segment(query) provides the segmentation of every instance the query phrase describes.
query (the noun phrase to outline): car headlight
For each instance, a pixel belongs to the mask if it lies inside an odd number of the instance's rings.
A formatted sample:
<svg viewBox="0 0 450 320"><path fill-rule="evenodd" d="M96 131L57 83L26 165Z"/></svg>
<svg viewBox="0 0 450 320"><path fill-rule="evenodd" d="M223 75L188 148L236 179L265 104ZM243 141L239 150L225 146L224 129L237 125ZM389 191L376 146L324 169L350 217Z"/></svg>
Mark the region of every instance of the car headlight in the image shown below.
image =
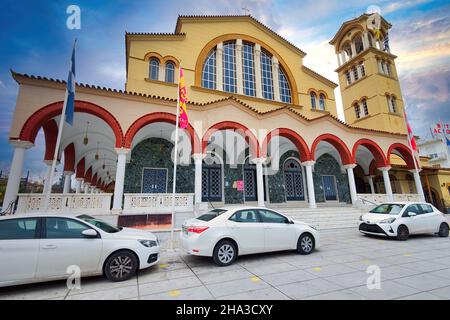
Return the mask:
<svg viewBox="0 0 450 320"><path fill-rule="evenodd" d="M379 223L387 224L390 224L394 222L396 219L397 218L387 218L389 219L381 220Z"/></svg>
<svg viewBox="0 0 450 320"><path fill-rule="evenodd" d="M158 245L158 241L152 240L138 240L143 246L148 247L153 247Z"/></svg>

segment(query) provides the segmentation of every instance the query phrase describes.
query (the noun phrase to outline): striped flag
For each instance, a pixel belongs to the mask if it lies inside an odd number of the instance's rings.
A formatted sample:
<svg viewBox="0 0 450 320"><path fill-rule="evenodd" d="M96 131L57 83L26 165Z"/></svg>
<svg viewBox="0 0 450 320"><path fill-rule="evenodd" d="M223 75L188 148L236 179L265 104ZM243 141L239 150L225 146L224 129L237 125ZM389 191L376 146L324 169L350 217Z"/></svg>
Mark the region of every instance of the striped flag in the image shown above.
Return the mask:
<svg viewBox="0 0 450 320"><path fill-rule="evenodd" d="M65 120L68 124L73 125L74 115L74 111L75 89L75 83L76 85L75 78L75 48L76 40L75 40L72 53L71 60L71 68L70 66L68 77L66 90L67 98L66 106L65 111Z"/></svg>
<svg viewBox="0 0 450 320"><path fill-rule="evenodd" d="M385 38L384 36L383 45L383 49L384 51L388 51L390 49L389 44L389 35L387 32Z"/></svg>
<svg viewBox="0 0 450 320"><path fill-rule="evenodd" d="M404 112L404 117L407 128L408 136L410 145L413 150L417 153L417 147L415 139L410 125L407 119L406 112Z"/></svg>
<svg viewBox="0 0 450 320"><path fill-rule="evenodd" d="M183 129L187 128L188 124L187 107L186 105L187 101L187 91L184 78L184 74L183 70L180 65L179 72L179 123L179 127Z"/></svg>

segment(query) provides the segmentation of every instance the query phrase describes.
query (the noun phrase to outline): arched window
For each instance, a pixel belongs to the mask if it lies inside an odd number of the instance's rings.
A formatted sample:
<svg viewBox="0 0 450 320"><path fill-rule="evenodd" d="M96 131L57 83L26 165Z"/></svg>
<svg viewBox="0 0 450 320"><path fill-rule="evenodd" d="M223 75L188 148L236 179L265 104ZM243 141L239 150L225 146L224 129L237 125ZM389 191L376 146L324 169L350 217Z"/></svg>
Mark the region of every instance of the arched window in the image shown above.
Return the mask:
<svg viewBox="0 0 450 320"><path fill-rule="evenodd" d="M345 53L346 53L348 58L351 59L353 55L351 47L348 43L347 45L345 45L344 49L343 49Z"/></svg>
<svg viewBox="0 0 450 320"><path fill-rule="evenodd" d="M280 67L279 74L279 83L280 95L281 101L287 103L291 103L291 92L287 78L283 70Z"/></svg>
<svg viewBox="0 0 450 320"><path fill-rule="evenodd" d="M209 54L205 61L203 66L202 77L202 87L212 89L216 89L216 48L214 48Z"/></svg>
<svg viewBox="0 0 450 320"><path fill-rule="evenodd" d="M360 107L358 103L356 103L352 106L354 107L356 119L360 119L361 117L361 112Z"/></svg>
<svg viewBox="0 0 450 320"><path fill-rule="evenodd" d="M360 62L359 67L361 75L361 77L364 77L365 75L365 70L364 63L362 62Z"/></svg>
<svg viewBox="0 0 450 320"><path fill-rule="evenodd" d="M372 32L368 32L368 39L369 45L370 47L374 47L373 41L373 37L371 33Z"/></svg>
<svg viewBox="0 0 450 320"><path fill-rule="evenodd" d="M359 79L359 75L358 71L356 67L353 67L352 69L353 77L355 81Z"/></svg>
<svg viewBox="0 0 450 320"><path fill-rule="evenodd" d="M354 41L356 52L356 54L358 54L364 50L364 47L361 35L359 35L355 37Z"/></svg>
<svg viewBox="0 0 450 320"><path fill-rule="evenodd" d="M310 93L311 103L311 107L312 109L316 109L316 101L317 97L316 93L312 92Z"/></svg>
<svg viewBox="0 0 450 320"><path fill-rule="evenodd" d="M170 83L174 83L175 68L175 64L172 62L170 61L166 63L165 74L165 81Z"/></svg>
<svg viewBox="0 0 450 320"><path fill-rule="evenodd" d="M345 74L347 85L350 85L351 83L351 75L349 70L348 69L345 73Z"/></svg>
<svg viewBox="0 0 450 320"><path fill-rule="evenodd" d="M325 96L324 94L320 94L319 97L319 109L321 110L325 110Z"/></svg>
<svg viewBox="0 0 450 320"><path fill-rule="evenodd" d="M262 94L264 98L273 100L274 96L273 83L272 64L272 60L270 55L264 51L261 51L261 70L262 90Z"/></svg>
<svg viewBox="0 0 450 320"><path fill-rule="evenodd" d="M219 64L217 50L217 46L212 49L206 57L203 65L201 82L202 88L213 89L217 89L232 93L241 93L247 96L256 96L260 94L265 99L275 100L275 92L274 83L278 80L279 100L285 103L292 103L293 99L292 92L297 88L293 88L290 82L286 71L286 67L279 64L279 68L273 68L274 56L267 50L262 47L260 53L257 57L256 44L246 41L242 41L242 46L240 51L238 47L239 40L231 40L222 43L222 79L217 79L217 67ZM237 62L242 65L241 75L238 75ZM273 73L273 69L277 70L276 74ZM260 68L256 70L258 63Z"/></svg>
<svg viewBox="0 0 450 320"><path fill-rule="evenodd" d="M386 62L386 71L387 75L391 76L391 66L390 62Z"/></svg>
<svg viewBox="0 0 450 320"><path fill-rule="evenodd" d="M223 91L229 92L236 93L237 89L236 82L237 84L236 77L236 46L234 41L230 41L223 44Z"/></svg>
<svg viewBox="0 0 450 320"><path fill-rule="evenodd" d="M155 58L153 58L150 60L150 64L149 68L150 68L149 72L149 76L151 80L158 80L159 76L159 60Z"/></svg>
<svg viewBox="0 0 450 320"><path fill-rule="evenodd" d="M248 43L243 43L242 50L242 55L243 77L243 91L245 95L252 96L256 96L255 72L254 61L254 48L252 44Z"/></svg>
<svg viewBox="0 0 450 320"><path fill-rule="evenodd" d="M388 104L389 108L389 112L393 113L397 113L397 107L396 100L395 96L391 96L387 95Z"/></svg>
<svg viewBox="0 0 450 320"><path fill-rule="evenodd" d="M366 99L362 99L361 102L362 109L364 114L364 116L368 116L369 114L368 108L367 101Z"/></svg>

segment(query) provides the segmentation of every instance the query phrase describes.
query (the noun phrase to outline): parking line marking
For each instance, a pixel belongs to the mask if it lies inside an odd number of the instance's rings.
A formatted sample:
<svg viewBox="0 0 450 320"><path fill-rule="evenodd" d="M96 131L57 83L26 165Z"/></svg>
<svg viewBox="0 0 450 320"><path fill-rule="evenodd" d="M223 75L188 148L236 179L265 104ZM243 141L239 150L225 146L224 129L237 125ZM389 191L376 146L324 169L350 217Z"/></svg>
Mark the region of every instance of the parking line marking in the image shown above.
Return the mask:
<svg viewBox="0 0 450 320"><path fill-rule="evenodd" d="M364 259L363 258L362 263L367 264L371 263L370 262L370 260L368 259Z"/></svg>
<svg viewBox="0 0 450 320"><path fill-rule="evenodd" d="M320 267L314 267L313 270L318 272L322 270L322 268Z"/></svg>
<svg viewBox="0 0 450 320"><path fill-rule="evenodd" d="M182 293L178 290L171 290L173 291L169 291L168 294L168 295L172 297L176 297L180 295Z"/></svg>
<svg viewBox="0 0 450 320"><path fill-rule="evenodd" d="M170 265L168 264L159 264L159 267L162 268L166 268Z"/></svg>
<svg viewBox="0 0 450 320"><path fill-rule="evenodd" d="M410 257L413 255L410 253L405 253L404 256L406 257Z"/></svg>
<svg viewBox="0 0 450 320"><path fill-rule="evenodd" d="M251 278L250 276L250 280L253 282L259 282L262 280L260 278L256 276L252 276Z"/></svg>

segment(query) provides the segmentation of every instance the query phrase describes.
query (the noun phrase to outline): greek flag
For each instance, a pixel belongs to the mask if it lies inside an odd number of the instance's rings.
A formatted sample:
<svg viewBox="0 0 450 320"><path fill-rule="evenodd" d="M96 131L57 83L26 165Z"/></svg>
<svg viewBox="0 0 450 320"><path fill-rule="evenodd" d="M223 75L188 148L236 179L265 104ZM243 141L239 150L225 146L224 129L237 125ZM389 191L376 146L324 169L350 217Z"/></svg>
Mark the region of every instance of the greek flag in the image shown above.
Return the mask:
<svg viewBox="0 0 450 320"><path fill-rule="evenodd" d="M73 125L74 113L75 88L75 47L76 39L73 48L71 59L71 68L70 66L68 77L66 91L67 95L67 99L65 113L65 120L68 124Z"/></svg>
<svg viewBox="0 0 450 320"><path fill-rule="evenodd" d="M383 49L384 51L388 51L390 49L389 46L389 37L388 32L384 38L383 43Z"/></svg>
<svg viewBox="0 0 450 320"><path fill-rule="evenodd" d="M446 142L448 147L450 147L450 140L447 136L446 138Z"/></svg>

